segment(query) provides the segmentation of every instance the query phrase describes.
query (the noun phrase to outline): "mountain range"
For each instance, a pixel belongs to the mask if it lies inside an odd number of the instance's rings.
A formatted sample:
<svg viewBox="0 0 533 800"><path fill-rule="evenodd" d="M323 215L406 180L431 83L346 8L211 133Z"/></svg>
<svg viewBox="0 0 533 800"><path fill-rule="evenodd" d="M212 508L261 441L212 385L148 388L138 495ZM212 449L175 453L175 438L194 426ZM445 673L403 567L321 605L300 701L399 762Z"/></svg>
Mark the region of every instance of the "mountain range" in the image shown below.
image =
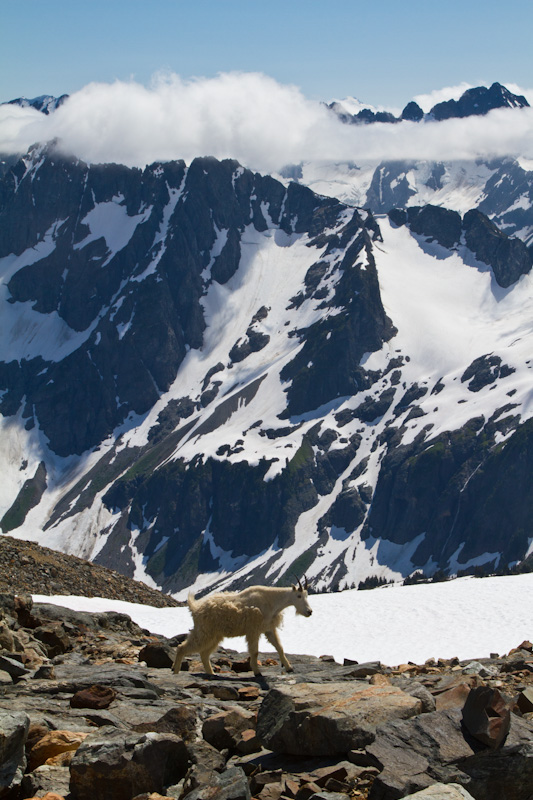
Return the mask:
<svg viewBox="0 0 533 800"><path fill-rule="evenodd" d="M488 88L483 86L466 89L458 99L451 99L437 103L425 114L419 104L413 100L406 105L400 116L396 116L391 112L365 107L352 97L342 101L333 101L326 106L337 115L341 121L348 124L391 123L406 121L441 121L446 119L485 115L494 109L511 108L524 108L530 105L524 95L516 95L500 83L495 82ZM36 108L41 97L32 102Z"/></svg>
<svg viewBox="0 0 533 800"><path fill-rule="evenodd" d="M1 531L111 567L181 598L187 591L260 582L286 583L305 574L315 590L338 589L423 574L430 576L525 567L533 550L530 486L533 467L531 354L531 263L533 173L525 160L509 158L459 162L301 163L276 176L258 174L233 161L206 157L153 164L141 170L116 164L89 164L61 153L55 143L42 143L6 169L0 183L0 394ZM466 92L472 103L498 95L511 114L526 101L498 85ZM467 104L462 97L447 111L463 117Z"/></svg>

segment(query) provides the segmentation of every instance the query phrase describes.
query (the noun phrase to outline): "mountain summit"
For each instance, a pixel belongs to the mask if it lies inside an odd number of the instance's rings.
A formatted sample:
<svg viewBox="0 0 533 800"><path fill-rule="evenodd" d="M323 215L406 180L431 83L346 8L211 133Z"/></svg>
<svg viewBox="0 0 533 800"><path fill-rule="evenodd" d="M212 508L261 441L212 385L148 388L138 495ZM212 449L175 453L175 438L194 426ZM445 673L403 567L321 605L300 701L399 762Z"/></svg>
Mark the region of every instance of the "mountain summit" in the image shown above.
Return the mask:
<svg viewBox="0 0 533 800"><path fill-rule="evenodd" d="M484 115L493 109L502 108L519 108L530 107L527 99L522 95L516 95L499 83L495 82L488 88L482 86L466 90L458 100L451 99L434 105L426 115L415 101L410 101L405 107L399 117L389 112L366 107L351 98L343 101L335 101L329 104L328 108L337 114L342 122L350 124L366 124L379 122L386 123L396 123L404 121L440 121L451 118L462 118L477 115ZM354 110L354 102L360 107Z"/></svg>

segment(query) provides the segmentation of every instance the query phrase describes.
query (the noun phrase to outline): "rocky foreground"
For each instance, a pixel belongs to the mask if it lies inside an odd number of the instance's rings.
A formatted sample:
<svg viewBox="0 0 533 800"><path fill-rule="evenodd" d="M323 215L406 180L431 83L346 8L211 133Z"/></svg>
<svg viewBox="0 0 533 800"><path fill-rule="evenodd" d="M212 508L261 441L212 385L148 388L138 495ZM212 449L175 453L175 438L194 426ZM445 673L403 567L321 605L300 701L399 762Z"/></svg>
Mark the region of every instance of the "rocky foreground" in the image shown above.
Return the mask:
<svg viewBox="0 0 533 800"><path fill-rule="evenodd" d="M331 657L290 656L295 672L284 675L275 659L262 656L263 677L253 678L245 655L221 649L213 657L217 675L206 677L199 662L191 659L178 676L170 671L174 647L185 632L170 640L147 633L123 614L75 612L47 604L33 604L29 595L0 594L0 799L153 800L163 797L192 800L340 800L363 798L390 800L415 796L435 800L530 800L533 794L533 646L526 641L509 654L467 663L451 660L389 667L378 663L338 665Z"/></svg>

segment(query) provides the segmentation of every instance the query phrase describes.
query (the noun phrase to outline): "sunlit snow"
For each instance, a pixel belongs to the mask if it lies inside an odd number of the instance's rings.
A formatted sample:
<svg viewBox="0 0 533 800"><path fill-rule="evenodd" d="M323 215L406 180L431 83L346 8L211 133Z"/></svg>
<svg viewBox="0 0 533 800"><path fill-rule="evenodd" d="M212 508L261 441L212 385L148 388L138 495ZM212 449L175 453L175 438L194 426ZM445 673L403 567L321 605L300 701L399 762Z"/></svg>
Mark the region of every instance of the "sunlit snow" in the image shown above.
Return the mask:
<svg viewBox="0 0 533 800"><path fill-rule="evenodd" d="M281 637L286 652L315 655L333 655L338 662L346 658L361 662L377 660L390 666L408 662L421 663L430 658L449 658L470 659L486 657L495 652L503 654L533 636L532 607L533 577L531 573L517 576L482 578L464 578L442 583L407 586L389 586L367 591L348 590L340 593L327 593L311 596L310 601L314 613L310 619L296 616L292 608L286 611ZM140 626L152 632L170 637L187 631L192 626L189 608L157 608L98 598L33 595L36 602L53 602L76 610L99 611L114 610L129 614ZM245 640L240 638L224 640L227 646L240 650L246 649ZM260 642L260 650L269 652L271 648L263 637Z"/></svg>

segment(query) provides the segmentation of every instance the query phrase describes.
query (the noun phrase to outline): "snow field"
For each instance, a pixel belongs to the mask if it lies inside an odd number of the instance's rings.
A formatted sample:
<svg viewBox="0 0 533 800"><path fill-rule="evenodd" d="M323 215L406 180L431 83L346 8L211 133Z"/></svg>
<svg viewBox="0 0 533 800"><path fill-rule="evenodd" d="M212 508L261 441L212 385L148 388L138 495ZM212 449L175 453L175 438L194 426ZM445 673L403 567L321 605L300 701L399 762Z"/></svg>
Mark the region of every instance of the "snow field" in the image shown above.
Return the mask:
<svg viewBox="0 0 533 800"><path fill-rule="evenodd" d="M366 591L347 590L343 592L313 595L309 598L314 614L309 618L297 617L291 608L286 611L281 637L285 652L314 655L333 655L341 664L345 657L362 662L377 660L390 667L410 661L419 664L430 658L458 658L462 660L487 657L492 653L504 654L527 639L533 640L533 573L520 575L477 579L470 577L434 584L422 584L410 586L388 586ZM36 602L51 602L81 611L118 611L127 614L142 627L170 638L191 628L191 617L188 608L157 608L98 598L33 595ZM225 646L240 650L246 650L245 639L239 638L225 640ZM271 652L270 646L263 637L260 642L260 651Z"/></svg>

